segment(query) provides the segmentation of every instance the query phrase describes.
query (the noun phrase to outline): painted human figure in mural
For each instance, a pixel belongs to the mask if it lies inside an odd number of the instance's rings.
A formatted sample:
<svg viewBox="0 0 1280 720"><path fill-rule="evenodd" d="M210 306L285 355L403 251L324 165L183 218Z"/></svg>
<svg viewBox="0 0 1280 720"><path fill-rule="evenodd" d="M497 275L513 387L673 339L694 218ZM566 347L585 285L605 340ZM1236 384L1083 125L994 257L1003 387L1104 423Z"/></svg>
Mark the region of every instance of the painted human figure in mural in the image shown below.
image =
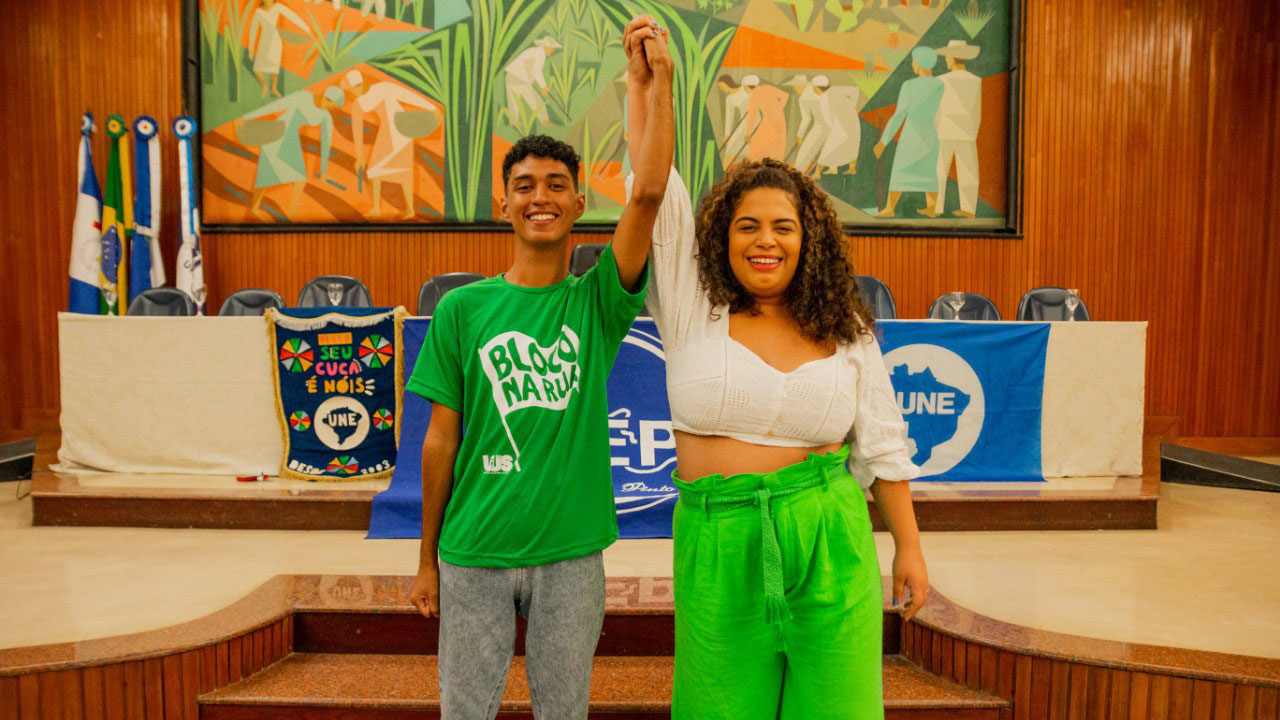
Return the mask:
<svg viewBox="0 0 1280 720"><path fill-rule="evenodd" d="M374 10L378 20L383 20L386 16L386 0L361 0L360 11L362 16L367 15L371 8ZM331 0L332 7L335 11L339 11L344 8L343 0ZM313 0L317 3L323 2L325 0Z"/></svg>
<svg viewBox="0 0 1280 720"><path fill-rule="evenodd" d="M544 124L549 122L544 99L540 95L548 92L548 86L544 71L546 60L557 50L563 47L558 41L548 35L535 40L534 45L518 54L505 68L506 100L510 123L515 124L522 115L521 103L536 112L537 119Z"/></svg>
<svg viewBox="0 0 1280 720"><path fill-rule="evenodd" d="M724 139L721 152L722 164L726 169L740 158L746 146L746 112L749 99L749 92L729 75L725 74L718 77L717 84L720 90L725 96L725 110Z"/></svg>
<svg viewBox="0 0 1280 720"><path fill-rule="evenodd" d="M823 111L822 100L816 88L816 78L812 82L805 75L797 75L785 83L796 94L800 117L795 139L799 144L792 164L803 173L816 177L818 173L818 156L826 141L831 128L829 114Z"/></svg>
<svg viewBox="0 0 1280 720"><path fill-rule="evenodd" d="M980 49L961 40L952 40L947 46L938 50L938 54L945 58L949 71L938 77L944 88L936 119L939 147L937 171L938 193L931 215L939 216L944 210L948 177L953 158L955 164L960 206L953 214L970 218L976 216L979 175L977 139L981 116L982 79L965 69L966 62L975 58Z"/></svg>
<svg viewBox="0 0 1280 720"><path fill-rule="evenodd" d="M381 213L383 183L391 183L399 186L406 203L406 208L400 219L412 219L415 214L414 188L415 176L414 138L405 134L397 119L402 112L427 111L436 116L431 126L438 125L441 119L440 109L432 102L402 85L388 81L375 82L366 86L362 72L352 69L344 77L340 84L353 96L351 112L355 151L355 171L371 182L373 195L373 216ZM377 117L378 127L366 159L364 121L366 114Z"/></svg>
<svg viewBox="0 0 1280 720"><path fill-rule="evenodd" d="M261 97L267 97L269 93L278 97L282 95L280 84L281 60L283 49L283 40L279 27L282 18L294 24L300 29L307 29L307 25L293 10L275 0L260 0L260 5L253 13L249 33L249 54L253 61L253 72L261 86Z"/></svg>
<svg viewBox="0 0 1280 720"><path fill-rule="evenodd" d="M320 126L320 139L318 175L322 179L326 178L333 130L333 122L330 112L341 107L345 102L345 95L341 88L331 85L321 93L308 89L297 91L253 111L234 121L237 133L245 121L279 115L274 121L283 125L283 132L274 140L260 146L257 167L249 211L268 222L274 218L261 207L266 191L275 186L287 184L293 186L286 213L292 214L307 182L307 165L300 134L302 126Z"/></svg>
<svg viewBox="0 0 1280 720"><path fill-rule="evenodd" d="M861 123L858 113L861 94L856 86L843 86L831 87L826 75L817 75L813 82L826 123L830 130L821 148L817 161L821 172L826 174L837 173L841 167L846 167L846 174L855 174L861 140Z"/></svg>
<svg viewBox="0 0 1280 720"><path fill-rule="evenodd" d="M786 152L787 128L785 109L789 96L787 92L777 87L761 83L757 75L749 75L744 78L743 85L749 95L746 118L746 139L747 143L746 160L757 161L767 158L784 159Z"/></svg>
<svg viewBox="0 0 1280 720"><path fill-rule="evenodd" d="M386 0L362 0L360 10L362 16L366 16L372 7L378 20L384 20L386 16Z"/></svg>
<svg viewBox="0 0 1280 720"><path fill-rule="evenodd" d="M900 89L896 108L874 148L875 156L879 159L898 131L902 131L895 156L890 177L888 198L885 207L876 213L876 217L892 217L903 192L924 192L926 196L926 215L932 214L938 188L937 170L938 158L938 138L935 119L943 92L943 83L931 73L937 61L936 50L926 47L917 47L912 50L912 67L917 76L904 82Z"/></svg>

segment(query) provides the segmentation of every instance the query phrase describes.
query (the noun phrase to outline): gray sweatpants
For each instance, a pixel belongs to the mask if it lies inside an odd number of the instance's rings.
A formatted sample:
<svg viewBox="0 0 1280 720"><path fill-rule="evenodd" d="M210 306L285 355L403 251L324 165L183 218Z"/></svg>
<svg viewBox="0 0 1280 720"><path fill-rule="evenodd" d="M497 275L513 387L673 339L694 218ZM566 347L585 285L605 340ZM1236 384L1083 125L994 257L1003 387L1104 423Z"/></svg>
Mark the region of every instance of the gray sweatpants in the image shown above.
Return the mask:
<svg viewBox="0 0 1280 720"><path fill-rule="evenodd" d="M605 580L601 551L589 555L546 565L511 569L463 567L440 561L440 606L439 679L443 720L492 720L497 713L513 657L517 611L526 618L526 668L534 716L539 720L586 720L592 662L604 616Z"/></svg>

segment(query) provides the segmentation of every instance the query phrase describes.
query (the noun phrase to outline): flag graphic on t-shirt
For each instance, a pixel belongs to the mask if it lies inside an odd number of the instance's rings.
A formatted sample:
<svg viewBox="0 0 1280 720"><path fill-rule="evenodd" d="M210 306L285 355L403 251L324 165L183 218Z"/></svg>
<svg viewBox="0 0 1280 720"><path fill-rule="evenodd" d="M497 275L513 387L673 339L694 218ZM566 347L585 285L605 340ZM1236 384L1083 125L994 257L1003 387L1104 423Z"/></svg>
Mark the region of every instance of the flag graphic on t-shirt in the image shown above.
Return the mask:
<svg viewBox="0 0 1280 720"><path fill-rule="evenodd" d="M484 370L490 381L495 404L501 415L503 424L516 456L515 466L518 471L520 451L506 418L517 410L533 407L562 411L568 407L569 400L578 388L581 374L578 362L580 343L577 333L564 324L557 339L549 346L541 346L535 339L517 331L504 332L494 337L478 350Z"/></svg>

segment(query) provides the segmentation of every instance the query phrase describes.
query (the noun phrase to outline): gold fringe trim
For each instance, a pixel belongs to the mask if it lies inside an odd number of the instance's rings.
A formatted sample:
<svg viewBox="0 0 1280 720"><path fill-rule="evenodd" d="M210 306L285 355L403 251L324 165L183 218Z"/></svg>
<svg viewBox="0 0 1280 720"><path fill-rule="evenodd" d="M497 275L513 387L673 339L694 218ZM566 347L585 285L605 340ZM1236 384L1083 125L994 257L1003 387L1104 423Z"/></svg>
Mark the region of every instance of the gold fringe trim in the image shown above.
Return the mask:
<svg viewBox="0 0 1280 720"><path fill-rule="evenodd" d="M403 310L402 305L391 310L374 315L364 316L352 316L334 312L325 314L315 318L294 318L276 312L276 321L280 326L292 331L301 332L317 330L329 324L350 328L358 328L369 327L395 316L397 312Z"/></svg>
<svg viewBox="0 0 1280 720"><path fill-rule="evenodd" d="M395 444L398 455L403 407L404 377L404 365L403 328L405 320L409 315L408 311L402 306L398 306L393 310L395 321L395 339L396 343L395 362L395 413L394 422ZM391 470L394 471L394 463Z"/></svg>
<svg viewBox="0 0 1280 720"><path fill-rule="evenodd" d="M274 403L276 408L278 424L281 432L283 447L279 476L283 478L298 478L297 474L289 470L286 466L290 451L290 440L288 422L284 415L281 390L280 386L278 361L276 348L277 344L276 323L280 313L274 308L268 308L263 316L268 326L268 336L269 342L268 351L274 391Z"/></svg>

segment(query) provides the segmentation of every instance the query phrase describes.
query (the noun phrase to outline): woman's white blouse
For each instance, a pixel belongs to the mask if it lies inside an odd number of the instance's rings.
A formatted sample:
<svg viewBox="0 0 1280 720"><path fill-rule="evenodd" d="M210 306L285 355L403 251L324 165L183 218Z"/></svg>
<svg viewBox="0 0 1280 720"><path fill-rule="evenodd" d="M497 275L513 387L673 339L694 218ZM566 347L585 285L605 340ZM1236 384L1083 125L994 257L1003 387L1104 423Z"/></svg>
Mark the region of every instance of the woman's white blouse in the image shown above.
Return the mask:
<svg viewBox="0 0 1280 720"><path fill-rule="evenodd" d="M832 356L809 362L788 373L780 372L730 336L728 306L711 307L708 295L699 288L693 214L686 186L673 168L654 229L650 272L646 301L664 342L668 396L675 429L693 434L724 436L755 444L801 448L845 441L851 445L849 469L862 488L869 487L877 477L891 482L919 477L919 468L911 462L904 424L877 341L864 336L852 344L842 344ZM632 178L626 179L629 197Z"/></svg>

